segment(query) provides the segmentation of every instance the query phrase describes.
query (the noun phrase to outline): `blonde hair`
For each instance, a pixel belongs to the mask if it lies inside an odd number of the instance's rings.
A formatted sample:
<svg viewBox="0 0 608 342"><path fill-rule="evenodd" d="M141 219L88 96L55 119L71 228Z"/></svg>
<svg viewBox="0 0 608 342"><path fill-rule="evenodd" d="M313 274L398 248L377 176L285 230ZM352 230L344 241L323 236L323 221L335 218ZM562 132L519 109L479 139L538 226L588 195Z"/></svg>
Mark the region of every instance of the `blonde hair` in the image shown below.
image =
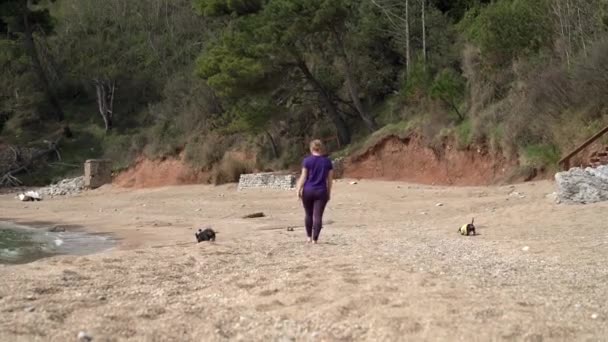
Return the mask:
<svg viewBox="0 0 608 342"><path fill-rule="evenodd" d="M310 149L314 152L319 153L323 153L324 151L324 146L321 140L317 139L316 139L310 142Z"/></svg>

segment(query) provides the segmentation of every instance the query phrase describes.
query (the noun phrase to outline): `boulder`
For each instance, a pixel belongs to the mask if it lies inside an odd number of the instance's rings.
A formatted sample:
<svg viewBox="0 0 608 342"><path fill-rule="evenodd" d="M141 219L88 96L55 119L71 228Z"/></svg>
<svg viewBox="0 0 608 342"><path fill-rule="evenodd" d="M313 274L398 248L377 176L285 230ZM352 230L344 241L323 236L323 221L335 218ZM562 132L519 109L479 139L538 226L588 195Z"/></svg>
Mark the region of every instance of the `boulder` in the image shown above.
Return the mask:
<svg viewBox="0 0 608 342"><path fill-rule="evenodd" d="M557 199L559 202L575 204L584 204L604 201L608 201L608 165L603 165L596 168L573 168L568 171L556 173L555 177L557 188Z"/></svg>

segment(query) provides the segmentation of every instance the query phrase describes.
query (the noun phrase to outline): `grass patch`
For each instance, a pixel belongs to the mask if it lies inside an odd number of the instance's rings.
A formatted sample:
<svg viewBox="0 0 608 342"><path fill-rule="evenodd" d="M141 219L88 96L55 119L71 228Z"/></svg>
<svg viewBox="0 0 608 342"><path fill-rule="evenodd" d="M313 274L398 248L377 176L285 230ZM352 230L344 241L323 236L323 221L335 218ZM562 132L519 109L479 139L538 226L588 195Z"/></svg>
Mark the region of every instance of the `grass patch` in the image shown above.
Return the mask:
<svg viewBox="0 0 608 342"><path fill-rule="evenodd" d="M253 165L247 162L238 160L226 155L224 157L213 169L211 177L213 184L218 185L229 183L233 183L238 182L241 174L249 173L253 171Z"/></svg>
<svg viewBox="0 0 608 342"><path fill-rule="evenodd" d="M458 148L466 148L470 146L473 141L473 133L472 124L470 120L466 119L455 127L455 134Z"/></svg>
<svg viewBox="0 0 608 342"><path fill-rule="evenodd" d="M403 105L403 101L397 93L390 95L383 101L372 108L372 112L376 118L376 121L381 125L386 125L398 123L401 119L401 112Z"/></svg>
<svg viewBox="0 0 608 342"><path fill-rule="evenodd" d="M558 162L560 159L560 154L558 149L556 146L547 144L534 144L522 148L520 154L522 159L521 164L525 166L529 166L539 168L547 168L552 169L556 167Z"/></svg>
<svg viewBox="0 0 608 342"><path fill-rule="evenodd" d="M413 119L414 120L403 121L385 126L375 132L360 140L352 143L345 148L332 154L332 158L338 158L350 155L361 153L372 147L388 136L396 136L401 138L405 137L413 131L419 125L420 121Z"/></svg>

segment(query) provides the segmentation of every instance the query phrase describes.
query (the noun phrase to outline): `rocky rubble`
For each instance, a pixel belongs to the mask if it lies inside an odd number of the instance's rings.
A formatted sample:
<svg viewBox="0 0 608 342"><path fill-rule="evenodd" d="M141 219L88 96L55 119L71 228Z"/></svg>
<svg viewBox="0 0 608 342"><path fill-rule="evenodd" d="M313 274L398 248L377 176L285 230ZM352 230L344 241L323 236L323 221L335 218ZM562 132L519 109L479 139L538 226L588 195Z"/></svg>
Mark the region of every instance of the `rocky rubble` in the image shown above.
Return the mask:
<svg viewBox="0 0 608 342"><path fill-rule="evenodd" d="M78 194L84 190L84 177L83 176L70 179L65 179L57 183L44 188L39 189L38 192L41 196L46 197L51 197L71 195Z"/></svg>
<svg viewBox="0 0 608 342"><path fill-rule="evenodd" d="M555 177L557 188L557 201L565 203L584 204L604 201L608 201L608 165L604 165L596 168L573 168L568 171L556 173Z"/></svg>
<svg viewBox="0 0 608 342"><path fill-rule="evenodd" d="M238 190L257 188L275 189L288 190L294 189L296 184L296 177L293 175L284 175L272 173L256 173L254 174L242 174L239 179Z"/></svg>

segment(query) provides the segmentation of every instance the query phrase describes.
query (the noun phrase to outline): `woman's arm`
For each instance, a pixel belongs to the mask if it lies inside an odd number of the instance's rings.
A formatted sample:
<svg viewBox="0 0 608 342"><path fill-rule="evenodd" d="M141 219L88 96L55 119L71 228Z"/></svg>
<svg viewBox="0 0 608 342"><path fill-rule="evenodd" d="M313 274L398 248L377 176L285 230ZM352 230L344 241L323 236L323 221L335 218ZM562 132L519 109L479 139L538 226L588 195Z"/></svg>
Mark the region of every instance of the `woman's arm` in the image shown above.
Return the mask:
<svg viewBox="0 0 608 342"><path fill-rule="evenodd" d="M303 187L307 177L307 170L306 168L302 168L301 175L298 181L296 189L297 189L297 193L300 198L302 197L302 193Z"/></svg>
<svg viewBox="0 0 608 342"><path fill-rule="evenodd" d="M333 184L333 170L330 170L327 177L327 185L328 197L328 201L331 197L331 193Z"/></svg>

